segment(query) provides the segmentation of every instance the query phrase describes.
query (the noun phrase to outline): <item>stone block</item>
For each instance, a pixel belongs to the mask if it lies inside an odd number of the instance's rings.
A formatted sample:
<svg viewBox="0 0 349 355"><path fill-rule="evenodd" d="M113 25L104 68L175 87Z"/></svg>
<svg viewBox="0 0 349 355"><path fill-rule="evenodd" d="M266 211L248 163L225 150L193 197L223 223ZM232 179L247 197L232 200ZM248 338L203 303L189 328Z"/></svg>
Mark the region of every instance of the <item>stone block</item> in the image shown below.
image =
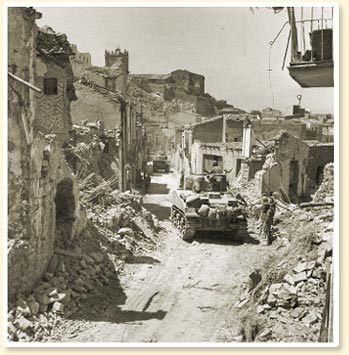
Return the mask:
<svg viewBox="0 0 349 355"><path fill-rule="evenodd" d="M307 326L317 323L318 320L316 314L315 314L312 312L308 314L302 319L302 322L306 324Z"/></svg>
<svg viewBox="0 0 349 355"><path fill-rule="evenodd" d="M308 269L308 267L307 263L303 262L305 263L301 263L296 266L293 270L295 273L300 273Z"/></svg>
<svg viewBox="0 0 349 355"><path fill-rule="evenodd" d="M267 303L272 307L274 307L276 304L277 300L275 296L273 295L275 294L269 294L267 298Z"/></svg>
<svg viewBox="0 0 349 355"><path fill-rule="evenodd" d="M80 266L84 269L88 268L87 267L87 263L85 259L81 259L83 260L80 260Z"/></svg>
<svg viewBox="0 0 349 355"><path fill-rule="evenodd" d="M292 317L299 320L303 318L307 312L305 308L298 307L294 309L290 312L291 317Z"/></svg>
<svg viewBox="0 0 349 355"><path fill-rule="evenodd" d="M294 285L295 284L294 280L292 276L288 274L286 274L283 279L285 281L290 285Z"/></svg>
<svg viewBox="0 0 349 355"><path fill-rule="evenodd" d="M39 312L39 306L40 306L38 302L34 299L35 300L32 300L28 302L28 307L29 305L32 314L35 315Z"/></svg>
<svg viewBox="0 0 349 355"><path fill-rule="evenodd" d="M92 253L89 255L93 258L94 262L94 263L99 264L103 262L104 258L103 254L98 252L94 252L96 253Z"/></svg>
<svg viewBox="0 0 349 355"><path fill-rule="evenodd" d="M48 305L46 304L40 304L39 302L39 313L41 314L46 312L48 308Z"/></svg>
<svg viewBox="0 0 349 355"><path fill-rule="evenodd" d="M12 322L8 322L8 328L7 326L8 332L8 334L11 335L15 335L17 330L17 329Z"/></svg>
<svg viewBox="0 0 349 355"><path fill-rule="evenodd" d="M14 324L18 330L25 331L28 329L33 327L33 326L32 322L31 322L23 316L21 316L15 320Z"/></svg>
<svg viewBox="0 0 349 355"><path fill-rule="evenodd" d="M272 330L269 328L265 329L259 334L259 338L261 339L264 339L270 337L272 333Z"/></svg>
<svg viewBox="0 0 349 355"><path fill-rule="evenodd" d="M52 312L55 313L63 313L64 309L64 305L62 303L58 302L54 302L52 308Z"/></svg>
<svg viewBox="0 0 349 355"><path fill-rule="evenodd" d="M94 264L94 259L88 255L86 255L88 254L84 255L84 260L85 260L87 264L92 265Z"/></svg>
<svg viewBox="0 0 349 355"><path fill-rule="evenodd" d="M50 303L50 299L47 295L46 293L36 293L35 296L36 301L40 304L44 305L48 305Z"/></svg>
<svg viewBox="0 0 349 355"><path fill-rule="evenodd" d="M332 231L332 233L334 229L334 225L333 221L329 223L328 223L325 228L324 231L324 232L328 232Z"/></svg>
<svg viewBox="0 0 349 355"><path fill-rule="evenodd" d="M269 290L269 294L273 294L283 287L283 284L281 283L278 283L270 285Z"/></svg>
<svg viewBox="0 0 349 355"><path fill-rule="evenodd" d="M295 284L299 283L300 282L305 281L307 280L307 276L305 271L303 271L294 275L294 280Z"/></svg>
<svg viewBox="0 0 349 355"><path fill-rule="evenodd" d="M28 306L27 302L22 299L18 300L17 299L16 306L16 311L26 317L31 315L31 311L29 306Z"/></svg>
<svg viewBox="0 0 349 355"><path fill-rule="evenodd" d="M121 228L118 230L118 234L122 236L128 236L132 238L134 238L134 232L131 228L123 227L125 228Z"/></svg>

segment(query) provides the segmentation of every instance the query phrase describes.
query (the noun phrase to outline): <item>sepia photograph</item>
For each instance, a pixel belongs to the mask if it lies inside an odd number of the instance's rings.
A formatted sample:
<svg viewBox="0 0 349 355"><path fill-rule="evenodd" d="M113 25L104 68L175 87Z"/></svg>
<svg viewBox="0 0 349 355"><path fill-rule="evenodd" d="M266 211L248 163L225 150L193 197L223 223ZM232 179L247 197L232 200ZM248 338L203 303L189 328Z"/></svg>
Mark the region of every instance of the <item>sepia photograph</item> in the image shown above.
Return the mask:
<svg viewBox="0 0 349 355"><path fill-rule="evenodd" d="M59 3L39 2L5 3L3 10L4 54L4 117L7 146L6 217L7 239L4 250L4 341L7 347L197 347L335 347L339 340L339 81L339 4L319 1L310 3L173 3Z"/></svg>

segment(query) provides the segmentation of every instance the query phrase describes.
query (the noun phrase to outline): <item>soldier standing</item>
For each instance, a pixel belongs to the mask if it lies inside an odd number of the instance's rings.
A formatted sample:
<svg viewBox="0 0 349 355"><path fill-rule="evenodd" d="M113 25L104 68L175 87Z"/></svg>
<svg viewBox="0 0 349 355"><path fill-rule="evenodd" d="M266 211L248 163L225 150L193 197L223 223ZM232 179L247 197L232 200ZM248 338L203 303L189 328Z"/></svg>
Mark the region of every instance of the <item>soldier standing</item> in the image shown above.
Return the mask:
<svg viewBox="0 0 349 355"><path fill-rule="evenodd" d="M271 227L270 210L270 201L267 195L263 193L262 199L262 203L261 214L260 218L261 226L260 225L261 230L260 230L263 237L266 241L267 245L271 245L271 238L270 231Z"/></svg>

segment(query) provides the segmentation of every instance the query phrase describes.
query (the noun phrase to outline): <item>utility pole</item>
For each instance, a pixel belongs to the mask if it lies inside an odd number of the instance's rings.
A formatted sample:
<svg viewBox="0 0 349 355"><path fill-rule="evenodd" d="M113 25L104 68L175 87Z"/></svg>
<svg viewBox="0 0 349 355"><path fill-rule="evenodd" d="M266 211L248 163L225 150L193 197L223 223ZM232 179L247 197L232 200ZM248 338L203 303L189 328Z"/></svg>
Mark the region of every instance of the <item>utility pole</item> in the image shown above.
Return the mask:
<svg viewBox="0 0 349 355"><path fill-rule="evenodd" d="M119 143L119 189L122 193L126 191L126 172L125 168L126 162L126 151L127 147L126 143L127 133L127 123L126 102L122 99L120 99L120 108L121 118L120 122Z"/></svg>
<svg viewBox="0 0 349 355"><path fill-rule="evenodd" d="M223 112L222 119L222 143L226 143L226 116Z"/></svg>

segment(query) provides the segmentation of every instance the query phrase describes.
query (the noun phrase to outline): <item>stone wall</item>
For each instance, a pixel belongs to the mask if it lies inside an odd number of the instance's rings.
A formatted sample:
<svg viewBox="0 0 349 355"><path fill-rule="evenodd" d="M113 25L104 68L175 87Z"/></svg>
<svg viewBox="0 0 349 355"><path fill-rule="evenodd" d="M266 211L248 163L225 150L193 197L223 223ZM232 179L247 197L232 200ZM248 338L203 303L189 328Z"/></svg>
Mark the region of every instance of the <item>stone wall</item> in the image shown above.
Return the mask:
<svg viewBox="0 0 349 355"><path fill-rule="evenodd" d="M62 67L49 60L45 60L42 58L37 58L35 65L36 67L36 85L43 91L36 95L37 106L34 125L34 129L37 133L39 131L46 134L50 134L52 133L58 135L62 141L68 138L72 124L70 114L70 100L67 94L68 90L68 75L72 83L73 77L71 68L67 68L70 64L66 66ZM45 95L44 90L44 82L45 78L53 78L57 79L57 95Z"/></svg>
<svg viewBox="0 0 349 355"><path fill-rule="evenodd" d="M316 182L317 175L320 169L327 163L333 160L333 146L329 145L322 145L311 147L306 143L290 134L284 133L278 141L275 154L268 154L262 170L256 172L257 184L260 193L265 192L274 191L280 188L284 190L288 195L291 201L296 203L302 201L310 199L310 194Z"/></svg>
<svg viewBox="0 0 349 355"><path fill-rule="evenodd" d="M189 94L185 92L180 91L176 91L173 98L181 100L185 102L188 102L192 104L194 108L196 113L203 116L213 116L215 113L215 101L211 99L209 99L202 97Z"/></svg>
<svg viewBox="0 0 349 355"><path fill-rule="evenodd" d="M219 117L220 118L210 120L201 123L193 127L193 139L197 140L201 142L210 143L217 143L222 142L223 118ZM227 120L226 125L226 142L242 141L243 133L243 121Z"/></svg>
<svg viewBox="0 0 349 355"><path fill-rule="evenodd" d="M240 144L236 143L236 147L232 146L233 145L228 146L225 144L204 144L199 142L195 142L192 146L191 153L191 173L198 174L203 173L204 161L204 155L222 157L222 165L223 169L227 171L227 178L230 182L236 179L237 171L237 160L242 158L242 150Z"/></svg>
<svg viewBox="0 0 349 355"><path fill-rule="evenodd" d="M90 87L80 84L75 84L76 90L76 94L78 99L71 104L71 113L73 124L79 124L82 120L87 120L90 122L94 122L98 120L102 121L106 129L113 129L120 126L121 119L120 104L116 100L112 100L107 96L95 91Z"/></svg>
<svg viewBox="0 0 349 355"><path fill-rule="evenodd" d="M9 301L13 300L17 293L29 292L46 270L52 256L55 243L67 248L80 233L85 223L84 213L79 206L77 186L71 171L68 167L61 149L61 144L51 140L45 139L43 135L33 129L37 111L38 93L24 84L9 77L8 100L8 256L8 287ZM40 16L32 8L9 8L9 66L14 74L27 81L32 85L36 86L36 42L37 28L34 21ZM65 208L60 208L62 212L57 214L57 200L66 202ZM58 217L61 223L56 223ZM69 187L67 192L64 186Z"/></svg>
<svg viewBox="0 0 349 355"><path fill-rule="evenodd" d="M253 140L252 144L254 144L256 139L262 140L262 141L274 138L281 131L285 131L303 140L307 139L306 132L306 124L298 122L294 122L285 120L263 120L259 121L255 120L252 124L253 134Z"/></svg>
<svg viewBox="0 0 349 355"><path fill-rule="evenodd" d="M21 210L22 217L14 227L13 220L9 215L9 227L8 270L9 298L13 297L16 293L29 291L46 271L48 265L53 254L54 245L68 249L85 226L85 216L79 205L79 194L75 178L67 164L59 144L48 141L41 137L36 137L30 150L29 163L29 181L23 181L26 185L26 199L16 203L10 202L11 208ZM25 235L17 232L25 230ZM9 156L9 164L13 158ZM17 178L22 179L23 175Z"/></svg>
<svg viewBox="0 0 349 355"><path fill-rule="evenodd" d="M191 95L203 95L205 91L205 77L201 75L190 72L186 70L179 70L181 69L171 72L171 78L173 78L175 82L175 87L179 90L184 91Z"/></svg>
<svg viewBox="0 0 349 355"><path fill-rule="evenodd" d="M334 161L334 144L328 143L330 144L322 144L310 146L309 151L309 160L307 170L307 194L310 198L310 193L313 193L318 187L322 181L324 169L325 165Z"/></svg>

